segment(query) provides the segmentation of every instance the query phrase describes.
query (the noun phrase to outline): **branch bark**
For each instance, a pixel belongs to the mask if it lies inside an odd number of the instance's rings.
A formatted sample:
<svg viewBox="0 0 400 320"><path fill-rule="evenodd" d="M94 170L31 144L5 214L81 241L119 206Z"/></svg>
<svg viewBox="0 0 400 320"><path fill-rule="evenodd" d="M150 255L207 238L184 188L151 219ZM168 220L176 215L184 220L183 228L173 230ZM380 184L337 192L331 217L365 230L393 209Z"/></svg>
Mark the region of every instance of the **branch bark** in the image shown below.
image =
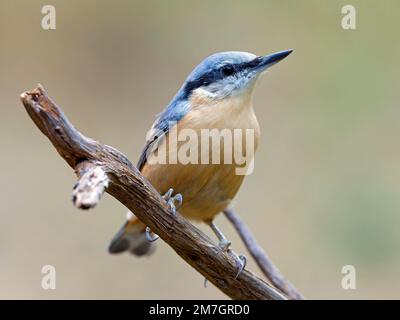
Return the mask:
<svg viewBox="0 0 400 320"><path fill-rule="evenodd" d="M236 278L237 271L234 257L232 252L223 252L203 233L178 214L175 218L170 214L167 204L153 187L120 151L86 137L74 128L62 111L49 97L42 86L38 85L34 90L21 94L21 100L31 118L44 135L47 136L60 155L77 173L79 180L73 192L74 203L78 208L87 209L94 207L100 199L104 190L121 202L165 241L169 245L188 263L228 296L234 299L271 299L278 300L287 299L284 295L246 269Z"/></svg>
<svg viewBox="0 0 400 320"><path fill-rule="evenodd" d="M224 212L229 221L230 221L238 233L249 252L252 256L261 270L270 282L290 299L296 300L300 300L304 299L300 292L286 279L280 271L273 263L261 246L259 245L247 226L233 209L226 209Z"/></svg>
<svg viewBox="0 0 400 320"><path fill-rule="evenodd" d="M77 208L84 209L89 209L95 207L100 200L105 190L108 186L109 182L107 175L104 171L101 166L92 161L83 161L78 163L75 169L76 173L80 180L75 184L72 194L72 199L74 204Z"/></svg>

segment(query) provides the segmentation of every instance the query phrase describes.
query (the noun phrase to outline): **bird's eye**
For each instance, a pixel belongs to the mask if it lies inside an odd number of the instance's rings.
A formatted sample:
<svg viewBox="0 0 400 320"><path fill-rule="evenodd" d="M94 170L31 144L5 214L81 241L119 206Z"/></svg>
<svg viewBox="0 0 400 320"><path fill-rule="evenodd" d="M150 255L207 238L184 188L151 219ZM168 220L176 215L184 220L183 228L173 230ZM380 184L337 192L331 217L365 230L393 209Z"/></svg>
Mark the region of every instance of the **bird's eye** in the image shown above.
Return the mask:
<svg viewBox="0 0 400 320"><path fill-rule="evenodd" d="M224 76L231 76L235 71L233 67L234 66L228 65L226 65L220 68L221 72Z"/></svg>

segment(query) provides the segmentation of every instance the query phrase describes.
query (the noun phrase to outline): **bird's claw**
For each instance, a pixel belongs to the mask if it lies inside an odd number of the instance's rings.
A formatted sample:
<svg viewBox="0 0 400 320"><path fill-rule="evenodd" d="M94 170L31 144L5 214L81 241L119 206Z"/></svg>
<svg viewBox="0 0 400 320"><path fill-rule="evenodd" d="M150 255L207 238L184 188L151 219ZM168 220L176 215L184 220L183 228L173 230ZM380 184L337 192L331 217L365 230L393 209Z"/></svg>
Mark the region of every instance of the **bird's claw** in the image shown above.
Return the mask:
<svg viewBox="0 0 400 320"><path fill-rule="evenodd" d="M145 231L146 233L146 238L149 242L153 242L157 240L159 237L159 236L153 233L149 227L146 227Z"/></svg>
<svg viewBox="0 0 400 320"><path fill-rule="evenodd" d="M207 288L208 279L206 278L204 278L204 284L203 282L204 288Z"/></svg>
<svg viewBox="0 0 400 320"><path fill-rule="evenodd" d="M235 281L244 270L247 264L247 258L246 256L242 254L238 256L235 253L235 262L238 270L236 276L234 277ZM207 288L208 279L206 278L204 278L204 288Z"/></svg>
<svg viewBox="0 0 400 320"><path fill-rule="evenodd" d="M230 249L231 241L229 241L221 231L215 224L212 220L208 222L211 228L216 235L219 240L219 249L220 247L223 252L231 252ZM241 274L245 267L247 262L247 258L243 255L241 255L237 256L234 252L233 254L235 259L236 266L238 269L238 271L235 277L236 280L240 274ZM207 281L205 281L204 285L206 288Z"/></svg>
<svg viewBox="0 0 400 320"><path fill-rule="evenodd" d="M177 209L179 209L183 202L183 198L181 194L180 193L176 194L173 196L174 191L171 187L162 197L166 201L172 214L175 218ZM150 242L156 241L159 237L159 236L153 233L149 227L146 227L146 239Z"/></svg>
<svg viewBox="0 0 400 320"><path fill-rule="evenodd" d="M162 196L167 202L169 199L170 199L172 195L174 190L171 188Z"/></svg>
<svg viewBox="0 0 400 320"><path fill-rule="evenodd" d="M183 198L181 194L180 193L173 195L174 190L171 187L163 196L164 199L166 200L169 207L172 215L175 216L176 216L176 212L181 206L183 202Z"/></svg>
<svg viewBox="0 0 400 320"><path fill-rule="evenodd" d="M231 245L231 241L229 241L229 240L225 238L223 239L218 243L220 244L218 244L222 251L227 252L229 249Z"/></svg>
<svg viewBox="0 0 400 320"><path fill-rule="evenodd" d="M247 264L247 257L245 255L241 254L242 255L237 256L235 260L238 268L238 271L235 277L236 280L243 271Z"/></svg>

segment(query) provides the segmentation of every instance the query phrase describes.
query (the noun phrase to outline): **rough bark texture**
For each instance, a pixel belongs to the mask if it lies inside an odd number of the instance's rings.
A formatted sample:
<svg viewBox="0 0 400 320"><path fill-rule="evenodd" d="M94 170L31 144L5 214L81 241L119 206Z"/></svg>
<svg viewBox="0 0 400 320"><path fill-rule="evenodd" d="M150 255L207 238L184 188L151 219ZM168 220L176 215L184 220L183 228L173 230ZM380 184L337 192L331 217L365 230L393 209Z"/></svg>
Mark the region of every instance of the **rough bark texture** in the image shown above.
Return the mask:
<svg viewBox="0 0 400 320"><path fill-rule="evenodd" d="M131 163L124 154L109 146L100 143L84 136L74 128L58 106L49 98L42 86L39 85L36 89L21 94L21 100L31 118L44 135L47 136L60 155L77 173L79 180L73 192L74 205L82 209L87 209L95 206L104 191L116 198L165 241L169 245L188 263L228 296L234 299L286 299L282 294L246 269L235 279L237 269L232 252L223 252L203 233L178 214L175 218L170 214L167 204L152 186Z"/></svg>

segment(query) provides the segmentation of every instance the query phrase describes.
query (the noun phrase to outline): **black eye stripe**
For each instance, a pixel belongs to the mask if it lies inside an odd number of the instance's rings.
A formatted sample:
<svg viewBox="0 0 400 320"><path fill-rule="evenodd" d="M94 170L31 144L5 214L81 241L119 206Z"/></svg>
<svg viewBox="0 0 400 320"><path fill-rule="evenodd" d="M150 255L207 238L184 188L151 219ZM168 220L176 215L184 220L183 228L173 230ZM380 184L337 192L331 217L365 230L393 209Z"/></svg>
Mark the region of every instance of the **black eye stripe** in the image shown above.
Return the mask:
<svg viewBox="0 0 400 320"><path fill-rule="evenodd" d="M204 74L200 77L195 80L188 82L185 87L185 90L191 91L196 89L202 86L206 86L214 82L222 79L235 73L236 68L232 65L225 65L216 70L212 70L207 73Z"/></svg>
<svg viewBox="0 0 400 320"><path fill-rule="evenodd" d="M205 74L195 80L186 83L184 89L186 97L187 96L189 96L192 91L203 86L206 86L217 80L216 74L215 70Z"/></svg>
<svg viewBox="0 0 400 320"><path fill-rule="evenodd" d="M237 72L241 71L245 69L253 68L259 65L261 60L261 57L256 57L256 58L248 62L244 62L239 64L236 64L236 68Z"/></svg>
<svg viewBox="0 0 400 320"><path fill-rule="evenodd" d="M184 91L185 96L188 97L192 91L203 86L206 86L214 82L225 78L242 71L246 69L256 67L260 62L261 57L258 57L248 62L239 63L235 64L227 64L222 66L217 69L212 70L204 74L198 78L194 80L190 81L185 84Z"/></svg>

